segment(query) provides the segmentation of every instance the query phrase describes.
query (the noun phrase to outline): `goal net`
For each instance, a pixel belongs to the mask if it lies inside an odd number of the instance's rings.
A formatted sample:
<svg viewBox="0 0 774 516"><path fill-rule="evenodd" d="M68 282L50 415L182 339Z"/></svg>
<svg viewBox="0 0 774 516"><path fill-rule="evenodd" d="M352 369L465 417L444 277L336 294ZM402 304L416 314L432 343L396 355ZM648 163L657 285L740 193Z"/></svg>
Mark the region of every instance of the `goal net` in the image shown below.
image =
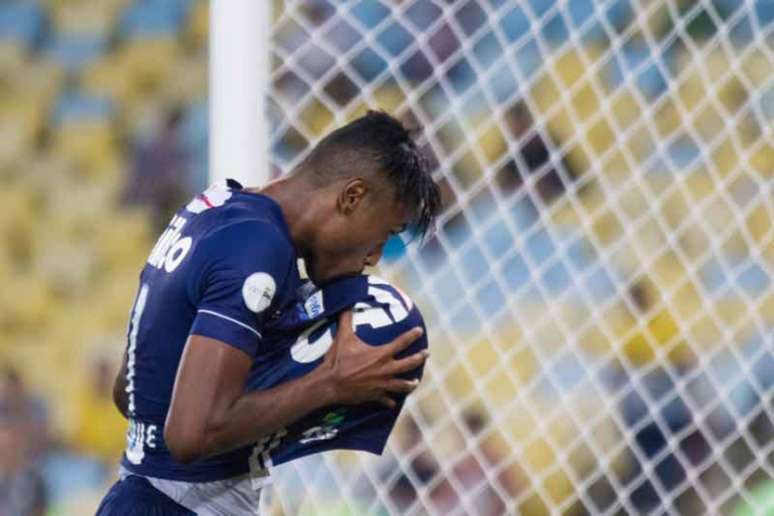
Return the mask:
<svg viewBox="0 0 774 516"><path fill-rule="evenodd" d="M774 514L774 4L771 0L353 0L273 1L269 111L271 157L276 172L290 170L325 133L375 107L422 129L422 141L443 191L444 209L435 233L420 246L395 238L389 242L380 274L402 286L420 306L428 325L431 353L423 384L410 398L383 457L341 452L317 456L276 468L273 514Z"/></svg>

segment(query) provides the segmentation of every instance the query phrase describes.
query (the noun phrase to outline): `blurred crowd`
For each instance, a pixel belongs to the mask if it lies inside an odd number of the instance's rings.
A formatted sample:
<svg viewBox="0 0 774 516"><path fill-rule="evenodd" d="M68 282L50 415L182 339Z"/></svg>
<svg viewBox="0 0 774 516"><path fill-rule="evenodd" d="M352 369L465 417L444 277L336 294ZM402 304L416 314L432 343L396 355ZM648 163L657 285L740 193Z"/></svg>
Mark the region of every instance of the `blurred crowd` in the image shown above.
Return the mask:
<svg viewBox="0 0 774 516"><path fill-rule="evenodd" d="M100 1L9 0L0 3L0 230L4 243L0 256L0 276L6 286L0 296L0 360L3 370L0 422L0 515L90 514L112 480L125 442L125 422L112 405L112 384L124 347L124 332L138 274L155 234L183 201L206 186L207 136L206 36L208 21L208 2L181 0L108 0Z"/></svg>
<svg viewBox="0 0 774 516"><path fill-rule="evenodd" d="M288 171L320 136L368 108L383 108L419 129L443 190L446 209L435 234L418 249L395 237L387 245L383 273L412 293L427 319L434 349L428 377L403 418L384 461L356 477L347 510L376 503L410 514L421 504L442 513L460 507L494 515L515 507L524 514L602 512L615 504L635 513L671 507L683 513L709 512L708 502L729 514L771 487L774 383L771 184L774 168L772 59L774 2L586 0L347 1L274 1L272 90L268 110L274 173ZM6 244L0 252L0 360L3 370L0 410L0 514L87 514L112 478L122 448L124 423L110 402L110 384L124 345L124 330L139 271L154 237L180 202L205 186L207 166L207 2L203 0L6 0L0 3L0 232ZM299 464L308 474L289 466L278 471L278 489L299 484L298 508L307 497L342 493L339 480L359 470L343 459L312 458Z"/></svg>

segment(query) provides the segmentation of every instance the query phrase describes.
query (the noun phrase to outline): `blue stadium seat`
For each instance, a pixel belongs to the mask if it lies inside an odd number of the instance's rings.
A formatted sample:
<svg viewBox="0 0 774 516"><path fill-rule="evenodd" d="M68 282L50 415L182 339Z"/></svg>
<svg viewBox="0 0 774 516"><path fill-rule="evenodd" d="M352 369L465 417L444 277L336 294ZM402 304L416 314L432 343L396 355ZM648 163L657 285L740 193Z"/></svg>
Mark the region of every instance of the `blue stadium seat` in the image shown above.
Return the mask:
<svg viewBox="0 0 774 516"><path fill-rule="evenodd" d="M109 99L104 97L87 95L74 91L64 92L57 100L53 113L53 123L60 124L66 121L109 118L113 113L114 109L113 102Z"/></svg>
<svg viewBox="0 0 774 516"><path fill-rule="evenodd" d="M755 4L755 11L758 19L758 23L763 29L774 24L774 3L769 0L758 0Z"/></svg>
<svg viewBox="0 0 774 516"><path fill-rule="evenodd" d="M173 34L179 32L186 21L192 3L186 0L135 0L122 14L119 27L119 34L125 37L147 37Z"/></svg>
<svg viewBox="0 0 774 516"><path fill-rule="evenodd" d="M774 282L766 270L765 265L749 258L726 257L730 264L725 265L715 258L708 260L700 270L700 276L703 286L710 295L717 297L728 295L733 295L740 292L752 298L758 298L764 296L771 287Z"/></svg>
<svg viewBox="0 0 774 516"><path fill-rule="evenodd" d="M47 54L55 61L60 64L62 68L72 73L77 73L85 66L103 55L108 47L107 37L104 35L80 33L58 33L52 39L46 50Z"/></svg>
<svg viewBox="0 0 774 516"><path fill-rule="evenodd" d="M621 87L626 87L626 77L636 73L636 83L642 93L651 99L658 97L666 91L668 78L664 76L662 70L669 70L672 49L655 49L636 41L632 41L622 45L619 51L615 53L615 59L611 59L604 68L604 72L609 85L614 89Z"/></svg>
<svg viewBox="0 0 774 516"><path fill-rule="evenodd" d="M42 8L36 2L14 1L3 1L0 5L0 40L15 40L23 42L26 46L34 46L42 39L46 25L46 17Z"/></svg>

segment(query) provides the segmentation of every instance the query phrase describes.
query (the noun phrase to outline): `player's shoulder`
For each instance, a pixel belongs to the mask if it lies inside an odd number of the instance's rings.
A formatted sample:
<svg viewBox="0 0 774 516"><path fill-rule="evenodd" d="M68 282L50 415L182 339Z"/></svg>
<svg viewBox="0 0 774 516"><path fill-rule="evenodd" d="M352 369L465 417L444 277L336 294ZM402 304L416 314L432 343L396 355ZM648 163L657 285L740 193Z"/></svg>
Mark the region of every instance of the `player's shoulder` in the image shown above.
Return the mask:
<svg viewBox="0 0 774 516"><path fill-rule="evenodd" d="M252 241L256 239L275 244L291 246L290 238L279 206L271 199L263 195L244 191L241 185L234 180L216 183L196 196L185 206L184 211L200 220L205 238L225 244L232 240L240 241L241 237L248 238Z"/></svg>

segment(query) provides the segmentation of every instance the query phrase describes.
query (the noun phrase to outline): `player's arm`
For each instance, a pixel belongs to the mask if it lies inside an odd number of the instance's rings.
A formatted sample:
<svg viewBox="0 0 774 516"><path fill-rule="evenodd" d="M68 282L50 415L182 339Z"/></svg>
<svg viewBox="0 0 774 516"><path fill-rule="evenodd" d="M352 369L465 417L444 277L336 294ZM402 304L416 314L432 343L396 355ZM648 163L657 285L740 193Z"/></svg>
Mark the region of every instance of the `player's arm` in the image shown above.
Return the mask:
<svg viewBox="0 0 774 516"><path fill-rule="evenodd" d="M249 444L321 407L337 403L353 404L369 401L378 401L391 408L396 402L387 394L411 392L418 382L396 378L395 375L415 369L425 361L427 355L424 351L399 360L393 357L412 344L422 333L421 328L415 328L399 336L386 346L372 347L362 342L352 331L351 312L345 312L341 317L338 333L323 363L310 374L270 389L245 393L244 389L252 359L245 353L226 343L199 335L192 335L186 345L178 372L164 432L165 440L175 460L187 463Z"/></svg>

